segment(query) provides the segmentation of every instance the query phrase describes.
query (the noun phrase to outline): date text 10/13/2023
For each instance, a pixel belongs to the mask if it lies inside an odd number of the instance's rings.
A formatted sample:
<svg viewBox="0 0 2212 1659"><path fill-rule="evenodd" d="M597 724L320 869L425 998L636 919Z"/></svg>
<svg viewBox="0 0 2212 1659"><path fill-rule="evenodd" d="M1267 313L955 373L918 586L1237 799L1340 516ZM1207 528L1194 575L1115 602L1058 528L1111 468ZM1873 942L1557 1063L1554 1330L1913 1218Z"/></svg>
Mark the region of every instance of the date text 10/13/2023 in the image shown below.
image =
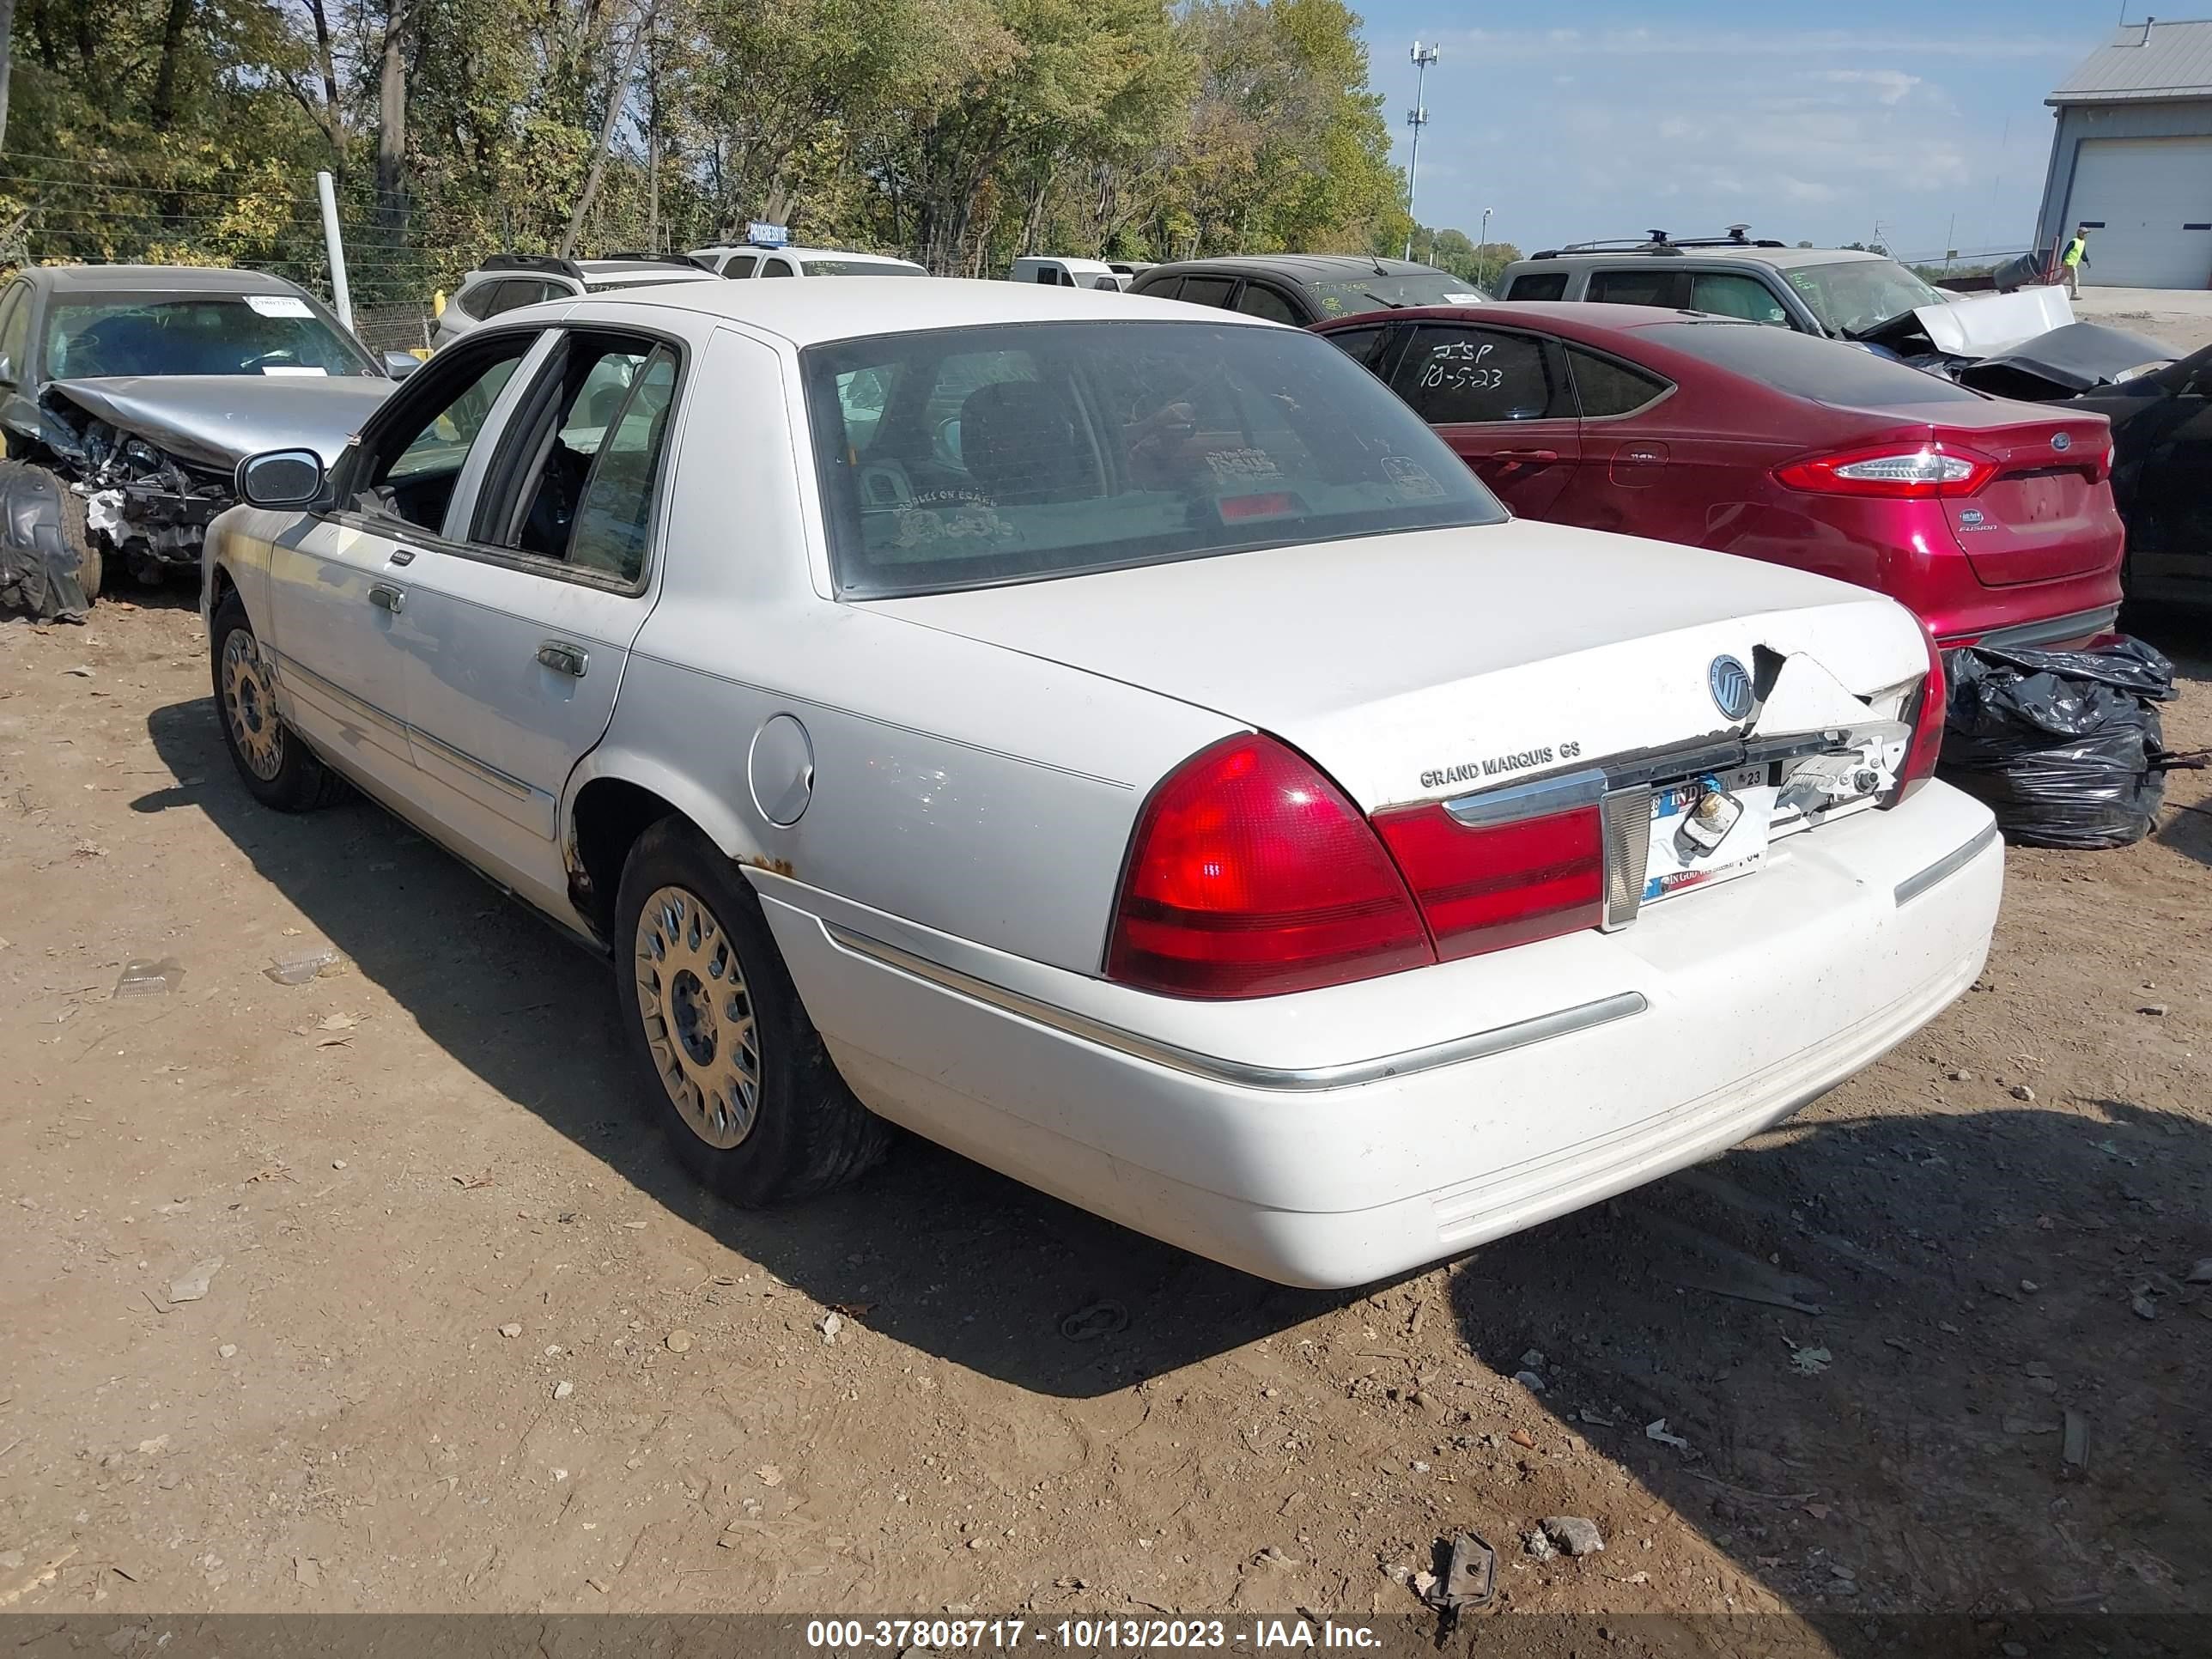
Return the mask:
<svg viewBox="0 0 2212 1659"><path fill-rule="evenodd" d="M1370 1650L1382 1647L1382 1637L1371 1627L1321 1620L1262 1619L1236 1622L1213 1619L1180 1620L1080 1619L1033 1624L1020 1619L810 1620L805 1627L805 1644L813 1650L878 1649L896 1652L910 1649L1018 1650L1025 1644L1048 1644L1059 1650L1237 1649L1281 1650L1305 1648Z"/></svg>

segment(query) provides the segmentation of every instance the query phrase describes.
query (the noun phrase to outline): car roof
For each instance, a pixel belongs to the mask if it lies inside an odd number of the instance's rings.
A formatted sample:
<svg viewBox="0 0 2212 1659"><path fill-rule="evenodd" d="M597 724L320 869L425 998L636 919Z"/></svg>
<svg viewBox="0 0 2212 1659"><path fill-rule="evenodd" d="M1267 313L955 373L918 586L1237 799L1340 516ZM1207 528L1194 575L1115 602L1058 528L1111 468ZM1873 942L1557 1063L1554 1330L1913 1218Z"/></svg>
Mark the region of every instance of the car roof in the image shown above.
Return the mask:
<svg viewBox="0 0 2212 1659"><path fill-rule="evenodd" d="M1449 276L1450 272L1418 262L1390 258L1376 259L1364 255L1279 254L1231 256L1171 262L1155 265L1142 274L1146 278L1182 273L1207 274L1272 275L1307 281L1323 281L1376 274L1378 264L1385 275L1432 273Z"/></svg>
<svg viewBox="0 0 2212 1659"><path fill-rule="evenodd" d="M903 291L894 313L875 306L857 307L846 283L729 282L629 289L598 297L605 303L670 308L744 325L801 346L855 337L1011 323L1142 320L1276 327L1281 325L1216 308L1107 290L976 279L939 278ZM540 307L501 314L499 324L532 319ZM544 311L578 301L545 303Z"/></svg>
<svg viewBox="0 0 2212 1659"><path fill-rule="evenodd" d="M1331 319L1315 325L1317 331L1330 332L1418 320L1461 320L1486 327L1511 327L1517 323L1533 325L1561 325L1563 335L1638 331L1680 321L1721 322L1760 326L1746 319L1690 310L1632 304L1594 302L1500 301L1476 306L1446 306L1413 307Z"/></svg>
<svg viewBox="0 0 2212 1659"><path fill-rule="evenodd" d="M1692 262L1702 259L1760 264L1784 270L1838 263L1890 259L1890 256L1863 250L1727 246L1674 247L1664 250L1654 247L1627 247L1608 250L1564 250L1515 262L1508 268L1516 272L1620 261L1656 260Z"/></svg>
<svg viewBox="0 0 2212 1659"><path fill-rule="evenodd" d="M717 274L698 267L659 261L617 259L586 259L576 262L586 284L617 279L635 282L681 282L716 278ZM502 273L526 276L536 273L524 271Z"/></svg>
<svg viewBox="0 0 2212 1659"><path fill-rule="evenodd" d="M115 264L34 266L18 273L58 292L142 292L150 290L191 293L297 295L305 292L295 283L265 272L239 268Z"/></svg>
<svg viewBox="0 0 2212 1659"><path fill-rule="evenodd" d="M690 250L695 257L707 257L747 252L762 254L787 253L804 258L829 258L915 266L920 263L902 256L799 246L749 244L718 245Z"/></svg>

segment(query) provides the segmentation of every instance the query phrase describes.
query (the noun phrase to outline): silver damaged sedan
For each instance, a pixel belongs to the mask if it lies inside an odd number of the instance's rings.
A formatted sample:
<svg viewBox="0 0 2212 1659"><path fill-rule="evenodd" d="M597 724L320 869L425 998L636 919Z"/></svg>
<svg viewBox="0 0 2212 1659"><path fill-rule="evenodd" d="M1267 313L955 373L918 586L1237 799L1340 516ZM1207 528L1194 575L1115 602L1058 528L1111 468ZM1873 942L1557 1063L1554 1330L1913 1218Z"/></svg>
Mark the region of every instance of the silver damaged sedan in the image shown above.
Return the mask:
<svg viewBox="0 0 2212 1659"><path fill-rule="evenodd" d="M1882 596L1778 566L1510 518L1437 436L1336 346L1288 328L1172 302L996 282L902 284L895 307L842 283L681 284L509 312L445 349L373 415L331 467L309 448L254 456L209 538L204 603L223 732L245 787L271 808L302 811L352 784L613 959L641 1095L702 1181L748 1206L821 1192L882 1156L889 1120L1130 1227L1287 1283L1350 1285L1405 1270L1662 1176L1777 1121L1907 1036L1975 980L1999 904L2002 857L1988 811L1930 777L1942 720L1941 659L1913 617Z"/></svg>

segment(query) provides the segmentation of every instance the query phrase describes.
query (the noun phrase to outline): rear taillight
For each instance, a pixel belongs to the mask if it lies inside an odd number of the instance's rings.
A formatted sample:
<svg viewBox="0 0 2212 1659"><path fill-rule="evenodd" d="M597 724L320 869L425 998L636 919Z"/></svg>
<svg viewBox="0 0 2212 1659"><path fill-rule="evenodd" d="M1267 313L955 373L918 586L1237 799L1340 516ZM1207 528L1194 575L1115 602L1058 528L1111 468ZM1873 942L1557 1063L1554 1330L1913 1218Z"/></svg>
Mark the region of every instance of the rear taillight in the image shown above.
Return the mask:
<svg viewBox="0 0 2212 1659"><path fill-rule="evenodd" d="M1933 442L1910 449L1887 446L1857 449L1802 459L1778 468L1774 476L1786 487L1814 493L1893 499L1955 498L1973 495L2000 471L1997 460L1964 446Z"/></svg>
<svg viewBox="0 0 2212 1659"><path fill-rule="evenodd" d="M1144 989L1193 998L1239 998L1315 988L1433 963L1435 954L1407 887L1376 835L1352 803L1308 761L1271 738L1249 734L1226 740L1195 755L1158 788L1139 817L1125 871L1106 960L1109 978Z"/></svg>
<svg viewBox="0 0 2212 1659"><path fill-rule="evenodd" d="M1906 751L1899 770L1897 786L1881 804L1891 807L1905 799L1936 773L1946 725L1948 684L1941 648L1924 623L1921 624L1928 657L1928 670L1917 693L1909 700L1907 718L1912 728Z"/></svg>
<svg viewBox="0 0 2212 1659"><path fill-rule="evenodd" d="M1377 814L1374 823L1409 884L1442 960L1451 960L1598 926L1603 918L1604 842L1600 807L1594 802L1569 810L1510 822L1468 824L1454 818L1443 805L1432 804Z"/></svg>

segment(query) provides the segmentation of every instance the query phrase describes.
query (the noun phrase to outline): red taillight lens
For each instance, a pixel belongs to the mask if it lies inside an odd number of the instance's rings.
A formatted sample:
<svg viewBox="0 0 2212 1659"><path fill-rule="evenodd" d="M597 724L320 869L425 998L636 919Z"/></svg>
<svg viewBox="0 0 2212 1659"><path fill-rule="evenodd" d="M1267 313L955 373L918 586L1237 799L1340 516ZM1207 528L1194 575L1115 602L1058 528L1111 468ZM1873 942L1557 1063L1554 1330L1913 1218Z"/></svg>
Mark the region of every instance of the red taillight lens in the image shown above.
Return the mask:
<svg viewBox="0 0 2212 1659"><path fill-rule="evenodd" d="M1371 827L1343 793L1301 756L1263 735L1225 739L1192 758L1156 790L1136 825L1105 963L1109 978L1146 989L1194 998L1238 998L1310 989L1430 963L1436 957L1404 883Z"/></svg>
<svg viewBox="0 0 2212 1659"><path fill-rule="evenodd" d="M1957 498L1972 495L1996 475L2000 465L1992 458L1960 444L1930 443L1913 449L1889 446L1862 448L1798 460L1777 469L1775 477L1789 488L1815 493L1892 499Z"/></svg>
<svg viewBox="0 0 2212 1659"><path fill-rule="evenodd" d="M1948 683L1942 653L1933 635L1923 623L1922 629L1928 653L1928 671L1911 705L1911 737L1899 773L1898 786L1884 805L1893 805L1905 799L1935 774L1944 734L1948 702Z"/></svg>
<svg viewBox="0 0 2212 1659"><path fill-rule="evenodd" d="M1443 960L1452 960L1597 926L1602 919L1604 885L1601 811L1595 804L1537 817L1491 825L1464 825L1434 804L1378 814L1375 825L1406 878Z"/></svg>

